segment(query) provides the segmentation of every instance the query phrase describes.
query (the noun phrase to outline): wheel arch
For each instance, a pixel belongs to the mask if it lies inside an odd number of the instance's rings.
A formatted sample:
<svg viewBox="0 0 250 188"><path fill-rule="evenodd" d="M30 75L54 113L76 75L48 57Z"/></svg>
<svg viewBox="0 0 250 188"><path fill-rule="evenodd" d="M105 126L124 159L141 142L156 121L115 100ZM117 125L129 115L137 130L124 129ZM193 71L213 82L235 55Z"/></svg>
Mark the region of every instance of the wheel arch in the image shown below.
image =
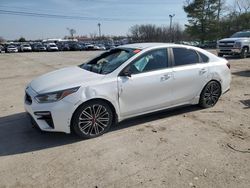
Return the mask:
<svg viewBox="0 0 250 188"><path fill-rule="evenodd" d="M245 45L241 48L244 49L242 48L247 48L247 49L249 53L249 46Z"/></svg>

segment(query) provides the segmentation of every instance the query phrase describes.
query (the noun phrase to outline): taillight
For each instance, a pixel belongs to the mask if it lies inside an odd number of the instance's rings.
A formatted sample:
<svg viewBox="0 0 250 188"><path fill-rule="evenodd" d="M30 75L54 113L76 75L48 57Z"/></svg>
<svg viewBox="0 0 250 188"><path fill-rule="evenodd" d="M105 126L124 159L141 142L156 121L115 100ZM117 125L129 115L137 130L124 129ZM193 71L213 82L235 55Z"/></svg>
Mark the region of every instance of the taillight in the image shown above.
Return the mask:
<svg viewBox="0 0 250 188"><path fill-rule="evenodd" d="M231 68L230 63L228 63L226 64L229 69Z"/></svg>

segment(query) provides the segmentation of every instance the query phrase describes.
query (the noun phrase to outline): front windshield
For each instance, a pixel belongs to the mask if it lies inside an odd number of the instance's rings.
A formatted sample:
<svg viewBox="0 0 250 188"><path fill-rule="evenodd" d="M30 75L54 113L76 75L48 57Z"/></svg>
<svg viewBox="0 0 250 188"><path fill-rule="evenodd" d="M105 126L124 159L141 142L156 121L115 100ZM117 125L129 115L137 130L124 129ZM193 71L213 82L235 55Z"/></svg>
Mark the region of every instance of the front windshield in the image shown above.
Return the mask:
<svg viewBox="0 0 250 188"><path fill-rule="evenodd" d="M133 49L113 49L113 50L106 52L95 58L87 63L80 65L81 68L86 70L100 74L107 74L112 72L130 58L137 53L134 52Z"/></svg>
<svg viewBox="0 0 250 188"><path fill-rule="evenodd" d="M250 31L246 32L238 32L232 35L231 38L246 38L244 37L249 38L250 38Z"/></svg>

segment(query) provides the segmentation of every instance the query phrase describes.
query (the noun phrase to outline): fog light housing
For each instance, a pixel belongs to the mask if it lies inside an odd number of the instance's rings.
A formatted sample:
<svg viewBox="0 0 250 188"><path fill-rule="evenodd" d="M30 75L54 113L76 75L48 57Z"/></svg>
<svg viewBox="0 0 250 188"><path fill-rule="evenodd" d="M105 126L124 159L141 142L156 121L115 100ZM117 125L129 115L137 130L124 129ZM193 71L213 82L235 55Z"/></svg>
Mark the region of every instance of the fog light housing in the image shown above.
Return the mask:
<svg viewBox="0 0 250 188"><path fill-rule="evenodd" d="M54 125L52 117L51 112L47 111L38 111L33 113L37 116L38 116L37 119L38 120L44 120L48 125L49 126L54 129Z"/></svg>

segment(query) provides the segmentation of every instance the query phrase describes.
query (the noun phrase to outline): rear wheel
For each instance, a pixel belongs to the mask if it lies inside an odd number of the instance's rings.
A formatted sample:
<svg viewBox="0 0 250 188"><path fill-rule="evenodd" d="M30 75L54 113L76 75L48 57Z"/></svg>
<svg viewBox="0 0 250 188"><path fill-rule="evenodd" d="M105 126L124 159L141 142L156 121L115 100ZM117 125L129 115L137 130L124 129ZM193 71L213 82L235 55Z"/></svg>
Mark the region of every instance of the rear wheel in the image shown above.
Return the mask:
<svg viewBox="0 0 250 188"><path fill-rule="evenodd" d="M248 53L248 48L246 47L244 47L241 52L240 57L242 58L246 58Z"/></svg>
<svg viewBox="0 0 250 188"><path fill-rule="evenodd" d="M73 129L77 135L78 135L83 138L92 138L97 137L103 134L108 131L111 125L112 125L113 115L112 111L108 104L102 101L92 101L86 103L79 107L73 117L72 122Z"/></svg>
<svg viewBox="0 0 250 188"><path fill-rule="evenodd" d="M212 107L216 104L219 99L219 98L221 95L221 88L220 84L216 81L211 81L205 86L200 96L200 100L199 105L204 108L208 108Z"/></svg>

